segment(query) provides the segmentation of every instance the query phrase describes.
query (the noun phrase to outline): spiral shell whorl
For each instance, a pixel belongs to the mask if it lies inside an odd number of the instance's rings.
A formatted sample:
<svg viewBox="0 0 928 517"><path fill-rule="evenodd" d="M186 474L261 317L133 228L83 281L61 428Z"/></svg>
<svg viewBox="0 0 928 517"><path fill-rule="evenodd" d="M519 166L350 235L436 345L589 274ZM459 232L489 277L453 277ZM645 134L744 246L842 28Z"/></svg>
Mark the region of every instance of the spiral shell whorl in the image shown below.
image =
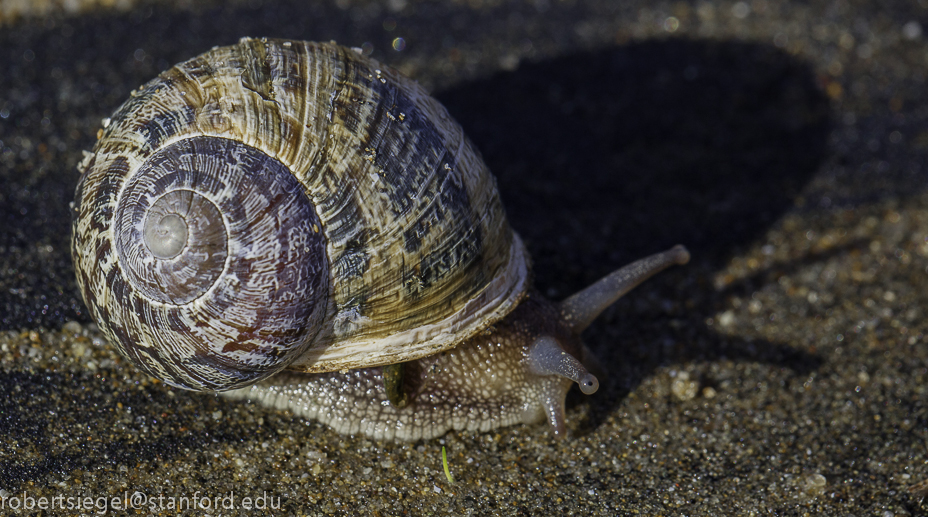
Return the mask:
<svg viewBox="0 0 928 517"><path fill-rule="evenodd" d="M164 146L124 180L113 214L113 240L117 259L107 280L111 288L110 303L99 309L107 314L104 324L124 353L149 372L171 384L192 389L227 389L253 382L279 371L303 352L318 331L328 289L328 266L318 217L299 183L280 162L242 143L218 137L190 137ZM172 229L182 228L183 239L157 240L165 218ZM111 173L122 169L112 166Z"/></svg>
<svg viewBox="0 0 928 517"><path fill-rule="evenodd" d="M117 205L115 216L116 249L129 281L148 298L164 303L183 305L200 297L212 286L226 267L229 234L219 203L228 206L233 200L220 198L224 191L228 192L242 182L244 174L219 177L224 167L233 172L241 171L241 164L222 163L229 145L208 145L208 140L199 138L179 141L150 158L128 182Z"/></svg>
<svg viewBox="0 0 928 517"><path fill-rule="evenodd" d="M83 168L75 206L72 250L82 294L95 320L125 354L155 376L192 389L232 389L294 361L289 367L310 371L330 371L407 361L448 349L497 321L516 306L530 285L528 257L506 220L494 179L459 126L418 84L351 50L336 45L246 38L234 46L218 47L170 69L140 88L113 116ZM238 206L214 194L217 189L233 193L246 208L255 197L239 187L254 183L263 194L265 175L296 183L281 188L307 202L300 234L272 238L259 246L270 255L281 254L281 243L307 242L308 278L249 256L260 248L236 244L236 221L247 220L233 214ZM294 278L245 282L239 269L260 266ZM251 171L248 181L194 174L193 170ZM278 313L266 314L275 303L247 302L258 290L278 297ZM166 284L152 274L184 277L178 286ZM235 373L237 359L245 359L245 372ZM245 296L245 309L233 302L234 296ZM218 236L229 235L225 252ZM292 293L283 287L292 284L302 286ZM268 193L268 205L282 201ZM185 217L190 209L201 216Z"/></svg>

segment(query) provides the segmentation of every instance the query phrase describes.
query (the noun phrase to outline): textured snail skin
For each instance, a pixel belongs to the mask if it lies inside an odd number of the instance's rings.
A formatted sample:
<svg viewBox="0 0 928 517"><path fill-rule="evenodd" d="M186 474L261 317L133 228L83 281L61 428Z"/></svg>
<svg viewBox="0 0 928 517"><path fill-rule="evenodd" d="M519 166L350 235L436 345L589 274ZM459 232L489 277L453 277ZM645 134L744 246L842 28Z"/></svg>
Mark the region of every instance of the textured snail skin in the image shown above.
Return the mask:
<svg viewBox="0 0 928 517"><path fill-rule="evenodd" d="M230 398L246 398L325 422L339 432L408 440L433 437L452 429L482 430L547 419L556 437L565 435L563 399L573 382L587 395L596 391L599 381L584 368L585 350L579 335L598 314L635 285L668 266L687 262L689 254L680 246L624 267L558 305L530 292L529 257L507 222L494 179L456 122L414 82L349 49L332 44L244 38L236 45L216 48L168 70L141 88L105 122L93 152L85 155L73 207L72 255L81 292L93 318L115 347L141 369L171 385L187 389L222 391ZM385 393L381 366L402 365L405 408L392 405Z"/></svg>
<svg viewBox="0 0 928 517"><path fill-rule="evenodd" d="M582 344L561 322L556 306L533 292L516 310L493 327L450 350L406 364L406 389L412 401L402 410L386 401L380 367L319 374L306 374L286 371L249 388L222 393L225 397L252 400L275 409L290 409L297 415L319 421L344 434L362 434L377 439L412 441L440 436L450 430L488 431L500 427L548 419L556 436L564 436L564 399L573 381L559 376L533 373L526 363L530 344L540 335L555 335L567 353L582 357Z"/></svg>
<svg viewBox="0 0 928 517"><path fill-rule="evenodd" d="M669 266L689 262L689 253L681 245L633 263L614 272L558 305L533 292L511 313L486 331L471 338L458 347L406 364L406 388L410 401L406 407L398 408L387 401L380 367L319 374L284 372L250 387L222 393L227 398L253 401L277 409L290 409L294 414L319 421L344 434L360 434L379 439L412 441L437 437L451 430L484 431L520 423L531 424L547 419L554 437L566 438L564 407L566 392L576 382L587 395L598 389L598 380L586 371L582 363L591 359L579 336L593 318L638 284ZM553 348L541 347L540 343L551 344Z"/></svg>

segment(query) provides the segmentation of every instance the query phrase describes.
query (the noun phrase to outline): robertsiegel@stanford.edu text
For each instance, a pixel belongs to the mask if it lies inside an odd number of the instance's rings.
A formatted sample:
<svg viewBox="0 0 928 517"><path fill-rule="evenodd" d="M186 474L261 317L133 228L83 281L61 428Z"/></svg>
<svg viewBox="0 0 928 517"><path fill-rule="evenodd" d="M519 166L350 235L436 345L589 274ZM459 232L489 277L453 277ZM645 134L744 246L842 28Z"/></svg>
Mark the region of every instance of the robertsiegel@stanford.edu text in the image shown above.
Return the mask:
<svg viewBox="0 0 928 517"><path fill-rule="evenodd" d="M34 497L25 492L18 494L12 494L0 490L0 510L72 510L92 512L98 515L105 515L111 510L120 511L138 509L147 509L152 512L162 511L244 509L264 510L269 509L280 509L281 496L275 497L264 492L257 496L241 496L232 492L216 496L201 495L199 491L194 492L192 496L168 496L163 493L153 497L139 491L131 493L125 492L120 496L70 496L58 495L50 497L42 496Z"/></svg>

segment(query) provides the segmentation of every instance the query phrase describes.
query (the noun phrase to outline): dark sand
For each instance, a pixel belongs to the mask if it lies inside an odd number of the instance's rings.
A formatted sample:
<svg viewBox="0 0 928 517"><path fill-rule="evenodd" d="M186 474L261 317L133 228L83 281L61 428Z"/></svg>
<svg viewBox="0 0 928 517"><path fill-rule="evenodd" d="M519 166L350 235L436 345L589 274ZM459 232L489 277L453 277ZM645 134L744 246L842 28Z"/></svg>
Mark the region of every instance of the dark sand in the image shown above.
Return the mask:
<svg viewBox="0 0 928 517"><path fill-rule="evenodd" d="M926 380L928 281L928 89L928 4L925 0L690 2L423 2L394 0L385 5L343 0L328 2L253 3L189 10L143 5L127 13L102 11L79 17L26 20L0 28L0 420L0 501L37 506L21 515L100 514L104 497L145 496L167 508L173 497L235 497L236 510L201 510L190 515L917 515L927 508L907 488L928 478ZM572 438L556 443L544 425L508 427L489 434L455 433L423 443L382 443L343 435L283 413L164 387L127 364L94 332L75 286L69 253L69 210L82 151L91 148L100 122L138 86L174 63L247 35L335 41L350 46L372 45L373 56L420 80L456 115L497 176L510 219L533 253L538 289L560 299L628 261L681 242L691 248L693 262L663 274L616 304L584 336L610 374L593 397L571 392L568 416ZM91 497L96 507L40 512L41 497ZM265 495L281 510L244 510L243 498ZM441 446L447 447L454 485L442 473ZM404 38L405 50L392 50L394 38Z"/></svg>

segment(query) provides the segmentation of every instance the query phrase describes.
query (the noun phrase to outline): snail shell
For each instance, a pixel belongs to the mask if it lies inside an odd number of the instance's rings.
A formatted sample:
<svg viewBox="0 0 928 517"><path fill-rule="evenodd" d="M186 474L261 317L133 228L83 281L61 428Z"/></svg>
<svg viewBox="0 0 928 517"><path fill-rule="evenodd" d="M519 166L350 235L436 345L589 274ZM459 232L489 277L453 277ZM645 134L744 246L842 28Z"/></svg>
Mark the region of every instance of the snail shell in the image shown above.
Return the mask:
<svg viewBox="0 0 928 517"><path fill-rule="evenodd" d="M244 38L236 45L214 49L170 69L140 88L107 122L92 153L84 161L73 210L72 253L83 298L101 329L121 352L148 373L172 385L195 390L228 390L248 385L288 367L307 372L335 371L410 361L451 348L502 318L514 308L530 286L528 257L505 217L493 177L449 113L412 81L351 50L331 44Z"/></svg>

